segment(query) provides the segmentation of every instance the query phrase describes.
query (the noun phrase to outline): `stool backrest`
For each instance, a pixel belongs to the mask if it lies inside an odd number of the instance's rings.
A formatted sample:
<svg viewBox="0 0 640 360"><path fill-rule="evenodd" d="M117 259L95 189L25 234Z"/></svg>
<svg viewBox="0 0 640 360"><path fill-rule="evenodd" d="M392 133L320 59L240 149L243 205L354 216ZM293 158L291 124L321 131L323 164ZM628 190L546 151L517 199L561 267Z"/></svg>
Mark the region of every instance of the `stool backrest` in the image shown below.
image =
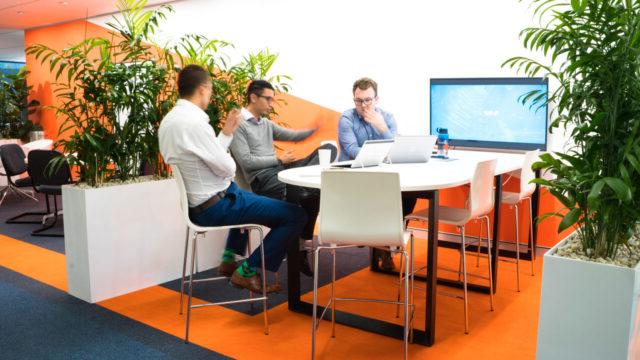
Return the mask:
<svg viewBox="0 0 640 360"><path fill-rule="evenodd" d="M172 163L171 168L173 176L176 181L178 188L179 192L179 196L180 208L184 219L186 223L189 228L197 228L199 227L191 222L189 215L189 207L187 195L185 186L183 178L181 174L177 165L173 164Z"/></svg>
<svg viewBox="0 0 640 360"><path fill-rule="evenodd" d="M536 184L531 183L529 182L535 178L535 173L532 169L533 163L538 160L539 156L539 150L530 151L525 153L525 157L521 173L520 182L520 193L519 197L521 201L524 197L530 197L536 189Z"/></svg>
<svg viewBox="0 0 640 360"><path fill-rule="evenodd" d="M469 201L468 205L469 215L471 219L485 215L493 209L494 205L494 189L493 191L495 171L497 161L495 159L489 160L478 162L472 180L469 195Z"/></svg>
<svg viewBox="0 0 640 360"><path fill-rule="evenodd" d="M238 187L246 191L252 192L251 186L250 185L246 179L246 178L242 169L238 164L236 161L236 172L234 180Z"/></svg>
<svg viewBox="0 0 640 360"><path fill-rule="evenodd" d="M404 238L400 182L398 173L366 172L339 169L322 171L321 178L319 244L379 246L404 246Z"/></svg>

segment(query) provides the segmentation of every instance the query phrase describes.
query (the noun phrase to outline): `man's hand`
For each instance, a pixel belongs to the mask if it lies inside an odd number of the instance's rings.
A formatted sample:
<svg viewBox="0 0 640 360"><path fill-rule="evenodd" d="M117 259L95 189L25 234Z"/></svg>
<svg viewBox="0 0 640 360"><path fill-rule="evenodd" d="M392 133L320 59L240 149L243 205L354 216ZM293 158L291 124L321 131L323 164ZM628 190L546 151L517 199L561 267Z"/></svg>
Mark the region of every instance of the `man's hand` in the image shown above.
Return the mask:
<svg viewBox="0 0 640 360"><path fill-rule="evenodd" d="M287 164L292 162L296 160L291 149L290 149L283 152L278 155L276 155L276 158L283 164Z"/></svg>
<svg viewBox="0 0 640 360"><path fill-rule="evenodd" d="M231 136L240 124L242 120L241 113L239 109L232 109L227 115L224 126L222 130L222 133L227 136Z"/></svg>
<svg viewBox="0 0 640 360"><path fill-rule="evenodd" d="M384 134L389 130L383 117L380 113L376 112L372 107L368 109L364 110L363 116L365 121L373 126L380 134Z"/></svg>

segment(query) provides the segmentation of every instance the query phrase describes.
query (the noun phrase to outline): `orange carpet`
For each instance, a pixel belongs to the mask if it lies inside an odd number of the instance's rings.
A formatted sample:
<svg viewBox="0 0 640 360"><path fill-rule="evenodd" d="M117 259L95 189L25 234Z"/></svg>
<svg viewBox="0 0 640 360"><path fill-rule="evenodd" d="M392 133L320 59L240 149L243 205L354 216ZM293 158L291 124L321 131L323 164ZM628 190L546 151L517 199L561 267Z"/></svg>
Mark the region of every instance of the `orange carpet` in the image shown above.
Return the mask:
<svg viewBox="0 0 640 360"><path fill-rule="evenodd" d="M534 359L541 280L541 261L536 262L536 276L531 276L530 263L524 260L521 264L521 293L515 292L515 264L499 262L498 292L495 297L495 311L489 311L489 295L469 292L469 313L470 335L465 335L461 300L439 294L437 298L436 343L431 348L418 345L410 345L410 358L421 359L437 358L456 359ZM191 342L234 358L258 358L289 359L308 358L310 354L311 317L289 312L285 303L269 311L270 335L263 335L262 315L250 316L221 307L208 307L192 311ZM179 294L159 285L98 303L103 307L178 337L184 337L185 316L178 314ZM338 325L335 338L330 338L330 322L321 323L318 339L317 357L321 359L338 358L362 359L379 358L402 358L402 341ZM67 288L64 255L0 235L0 265L63 291ZM337 296L354 296L395 298L398 278L372 273L367 268L337 282ZM401 322L395 316L395 306L382 304L340 303L338 309L366 315L389 321ZM417 309L416 328L424 328L424 290L416 289L415 296ZM439 264L457 268L457 251L439 248ZM468 254L468 272L482 273L486 268L486 259L480 258L480 266L476 268L476 257ZM460 293L460 291L439 285L438 292ZM320 293L321 304L326 301L328 290L325 286ZM311 294L306 294L303 299L311 302ZM425 257L418 246L417 257Z"/></svg>

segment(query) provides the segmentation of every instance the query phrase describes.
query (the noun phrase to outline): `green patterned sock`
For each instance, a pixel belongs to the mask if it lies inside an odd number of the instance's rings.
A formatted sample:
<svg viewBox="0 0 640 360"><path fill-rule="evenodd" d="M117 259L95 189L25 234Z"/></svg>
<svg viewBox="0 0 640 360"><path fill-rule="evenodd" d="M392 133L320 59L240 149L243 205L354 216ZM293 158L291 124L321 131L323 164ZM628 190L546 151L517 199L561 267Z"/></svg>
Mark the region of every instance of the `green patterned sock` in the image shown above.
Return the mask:
<svg viewBox="0 0 640 360"><path fill-rule="evenodd" d="M222 262L227 263L233 263L235 260L235 256L234 252L230 249L225 249L223 254L222 261Z"/></svg>
<svg viewBox="0 0 640 360"><path fill-rule="evenodd" d="M249 266L246 260L235 270L242 276L245 277L251 277L256 275L257 274L256 270Z"/></svg>

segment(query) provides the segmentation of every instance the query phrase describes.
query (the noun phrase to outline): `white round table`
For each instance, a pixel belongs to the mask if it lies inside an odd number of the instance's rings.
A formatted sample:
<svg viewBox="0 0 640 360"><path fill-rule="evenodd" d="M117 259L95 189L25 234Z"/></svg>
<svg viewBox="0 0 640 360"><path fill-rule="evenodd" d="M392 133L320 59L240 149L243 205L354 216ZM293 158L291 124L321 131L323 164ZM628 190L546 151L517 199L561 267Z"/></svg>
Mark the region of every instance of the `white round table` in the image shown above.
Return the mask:
<svg viewBox="0 0 640 360"><path fill-rule="evenodd" d="M471 151L451 151L449 160L433 159L426 163L416 164L383 164L379 166L359 169L343 169L343 171L368 171L397 172L400 176L401 192L413 192L429 201L429 220L427 225L428 235L425 320L425 331L414 329L414 341L431 347L435 339L435 329L437 269L437 252L438 216L438 190L459 186L470 182L477 162L496 158L496 184L495 203L500 205L501 193L501 175L521 169L524 159L524 154ZM352 314L336 312L336 321L343 324L356 327L384 335L402 338L402 329L397 325ZM321 189L321 166L293 168L279 172L278 179L287 184ZM288 261L288 277L289 309L293 311L312 314L312 305L301 301L300 281L297 261ZM499 206L495 206L492 253L492 264L494 271L494 292L496 288L498 257ZM468 288L488 292L488 287L470 284ZM297 256L297 245L289 250L289 256ZM457 282L441 281L440 282L449 285L458 286Z"/></svg>
<svg viewBox="0 0 640 360"><path fill-rule="evenodd" d="M52 150L53 146L53 140L49 139L41 139L24 144L21 146L25 154L25 157L28 157L28 153L33 150Z"/></svg>
<svg viewBox="0 0 640 360"><path fill-rule="evenodd" d="M496 176L520 169L525 156L521 154L498 153L492 152L451 151L449 160L433 159L426 163L400 164L383 164L379 166L355 169L345 169L345 171L369 171L396 172L400 174L401 191L426 191L450 188L462 185L470 182L477 162L484 160L497 159ZM278 179L287 184L321 189L320 176L322 169L319 165L287 169L278 173Z"/></svg>

